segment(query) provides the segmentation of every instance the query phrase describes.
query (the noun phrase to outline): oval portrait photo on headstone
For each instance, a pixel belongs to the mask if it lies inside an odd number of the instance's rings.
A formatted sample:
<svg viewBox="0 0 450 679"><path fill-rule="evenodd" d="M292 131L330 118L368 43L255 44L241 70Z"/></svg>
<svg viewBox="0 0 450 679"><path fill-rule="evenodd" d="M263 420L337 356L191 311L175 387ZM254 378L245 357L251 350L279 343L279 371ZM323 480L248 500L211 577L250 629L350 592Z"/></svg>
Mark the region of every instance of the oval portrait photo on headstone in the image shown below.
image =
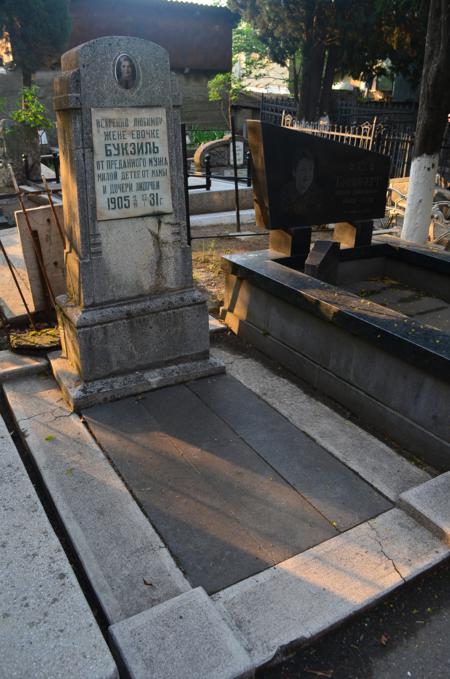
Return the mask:
<svg viewBox="0 0 450 679"><path fill-rule="evenodd" d="M137 70L134 61L128 54L122 53L116 57L114 64L114 69L115 77L120 87L126 89L130 89L135 86L137 78Z"/></svg>

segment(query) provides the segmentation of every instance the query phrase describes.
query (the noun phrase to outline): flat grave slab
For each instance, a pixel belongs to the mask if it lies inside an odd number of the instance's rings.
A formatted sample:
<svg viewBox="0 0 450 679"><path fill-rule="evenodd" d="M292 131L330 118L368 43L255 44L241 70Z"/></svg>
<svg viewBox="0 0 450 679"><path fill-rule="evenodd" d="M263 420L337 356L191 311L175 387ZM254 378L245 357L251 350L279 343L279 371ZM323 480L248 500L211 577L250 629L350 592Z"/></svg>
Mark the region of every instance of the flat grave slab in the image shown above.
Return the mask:
<svg viewBox="0 0 450 679"><path fill-rule="evenodd" d="M366 299L404 314L422 324L430 325L445 332L450 332L450 304L442 298L425 294L419 290L396 281L385 277L381 277L377 280L360 280L345 284L343 288Z"/></svg>
<svg viewBox="0 0 450 679"><path fill-rule="evenodd" d="M86 409L83 414L92 432L169 548L193 586L202 586L210 593L218 591L326 540L344 530L390 509L392 504L233 377L221 376L216 379L205 379Z"/></svg>

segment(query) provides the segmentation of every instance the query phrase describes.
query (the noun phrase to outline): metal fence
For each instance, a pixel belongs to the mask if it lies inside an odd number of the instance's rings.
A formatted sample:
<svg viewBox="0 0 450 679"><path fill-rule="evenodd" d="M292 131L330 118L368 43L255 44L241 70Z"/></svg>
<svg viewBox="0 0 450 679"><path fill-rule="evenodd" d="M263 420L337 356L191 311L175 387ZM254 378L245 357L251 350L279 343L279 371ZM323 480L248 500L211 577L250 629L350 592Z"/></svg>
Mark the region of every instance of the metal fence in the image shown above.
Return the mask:
<svg viewBox="0 0 450 679"><path fill-rule="evenodd" d="M260 118L262 122L268 122L277 125L281 125L283 114L288 114L295 116L297 108L294 98L288 97L269 97L262 94L261 105L261 114Z"/></svg>
<svg viewBox="0 0 450 679"><path fill-rule="evenodd" d="M390 177L405 177L409 176L414 144L414 129L407 127L390 127L383 124L378 124L375 129L372 150L390 157Z"/></svg>
<svg viewBox="0 0 450 679"><path fill-rule="evenodd" d="M376 117L378 122L388 126L402 126L415 127L418 107L416 102L400 102L367 100L357 101L353 96L337 96L332 97L332 104L331 117L333 121L346 125L355 125L361 124Z"/></svg>
<svg viewBox="0 0 450 679"><path fill-rule="evenodd" d="M204 165L205 172L191 172L190 168L192 159L188 157L188 150L187 141L189 137L189 131L184 123L181 126L182 150L184 171L184 186L186 210L188 243L190 244L193 239L211 238L209 235L192 237L191 232L189 202L189 190L200 189L211 190L212 183L211 179L216 179L233 182L234 188L236 223L236 230L239 235L241 228L241 212L239 196L239 185L242 184L247 187L250 187L252 183L252 170L251 157L248 151L246 157L245 176L239 175L237 164L236 137L235 123L233 115L231 118L231 137L230 141L232 151L231 155L232 157L233 175L214 174L210 155L206 153ZM202 184L189 185L189 177L204 179L206 183ZM213 237L229 237L229 234L219 235Z"/></svg>
<svg viewBox="0 0 450 679"><path fill-rule="evenodd" d="M389 127L374 118L372 122L366 122L360 125L343 125L299 122L290 114L283 113L281 121L282 126L291 127L303 132L363 149L376 151L391 158L390 177L403 177L408 176L410 167L415 134L411 128L399 127Z"/></svg>
<svg viewBox="0 0 450 679"><path fill-rule="evenodd" d="M281 122L281 126L288 127L320 137L329 139L368 150L372 149L376 127L376 118L372 123L366 122L361 125L345 125L325 124L320 122L314 123L307 123L299 122L293 115L283 112Z"/></svg>
<svg viewBox="0 0 450 679"><path fill-rule="evenodd" d="M390 177L405 177L409 175L414 144L414 136L417 113L417 104L410 102L389 102L375 101L357 102L353 99L344 97L336 98L333 114L335 122L331 125L323 125L319 123L306 123L295 120L296 104L292 97L263 97L261 103L261 120L276 125L286 125L315 135L378 152L390 157L391 161ZM448 122L439 158L439 175L444 184L450 183L450 122Z"/></svg>

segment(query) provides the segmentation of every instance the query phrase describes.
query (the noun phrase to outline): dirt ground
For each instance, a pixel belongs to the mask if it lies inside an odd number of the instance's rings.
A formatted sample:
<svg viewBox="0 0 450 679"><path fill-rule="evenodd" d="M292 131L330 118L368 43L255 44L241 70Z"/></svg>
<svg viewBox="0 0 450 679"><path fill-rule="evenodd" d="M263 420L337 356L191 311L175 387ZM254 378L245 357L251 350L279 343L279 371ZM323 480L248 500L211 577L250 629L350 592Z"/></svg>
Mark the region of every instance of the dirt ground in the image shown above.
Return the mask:
<svg viewBox="0 0 450 679"><path fill-rule="evenodd" d="M224 238L218 236L234 231L236 227L215 227L193 230L192 250L193 270L194 283L207 294L209 311L214 314L218 312L224 298L224 278L221 266L221 255L267 249L269 240L267 231L245 226L241 230L254 231L262 235ZM209 233L212 238L195 238Z"/></svg>
<svg viewBox="0 0 450 679"><path fill-rule="evenodd" d="M224 277L221 267L221 257L228 254L261 250L267 249L269 245L269 232L264 229L259 229L253 225L246 225L242 230L254 232L261 235L223 238L218 236L234 231L236 227L214 227L198 229L192 232L192 246L193 272L194 283L208 295L208 305L210 313L214 314L218 312L223 303L224 295ZM319 239L330 239L332 234L329 230L317 229L312 232L312 241ZM196 237L205 235L210 234L211 238L196 239Z"/></svg>

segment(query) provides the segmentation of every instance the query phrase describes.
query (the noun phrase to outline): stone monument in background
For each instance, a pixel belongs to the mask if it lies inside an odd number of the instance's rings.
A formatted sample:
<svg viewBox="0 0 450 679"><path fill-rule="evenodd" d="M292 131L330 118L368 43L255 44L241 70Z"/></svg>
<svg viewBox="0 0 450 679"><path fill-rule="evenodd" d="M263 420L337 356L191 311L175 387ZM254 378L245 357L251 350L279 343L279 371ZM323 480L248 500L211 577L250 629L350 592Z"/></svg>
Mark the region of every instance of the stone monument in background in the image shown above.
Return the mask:
<svg viewBox="0 0 450 679"><path fill-rule="evenodd" d="M96 403L219 372L224 368L209 356L208 314L205 296L193 288L191 250L187 243L179 112L181 102L174 77L170 72L168 54L159 46L141 39L125 37L104 37L79 46L62 56L62 74L55 81L55 105L60 153L66 242L65 256L67 296L58 298L58 317L62 340L62 355L52 357L52 368L66 398L75 409Z"/></svg>

